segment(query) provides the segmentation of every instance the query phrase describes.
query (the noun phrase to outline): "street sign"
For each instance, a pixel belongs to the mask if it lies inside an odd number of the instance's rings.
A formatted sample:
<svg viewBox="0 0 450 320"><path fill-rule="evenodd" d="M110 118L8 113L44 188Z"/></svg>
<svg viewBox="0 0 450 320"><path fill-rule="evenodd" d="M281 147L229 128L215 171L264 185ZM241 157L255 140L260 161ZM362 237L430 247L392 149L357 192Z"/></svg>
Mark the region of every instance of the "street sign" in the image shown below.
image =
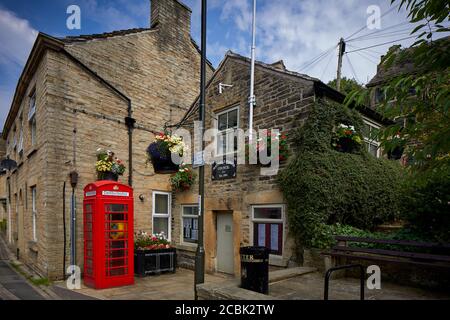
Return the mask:
<svg viewBox="0 0 450 320"><path fill-rule="evenodd" d="M193 163L192 167L195 168L202 166L204 166L204 151L198 151L200 152L195 152L194 155Z"/></svg>

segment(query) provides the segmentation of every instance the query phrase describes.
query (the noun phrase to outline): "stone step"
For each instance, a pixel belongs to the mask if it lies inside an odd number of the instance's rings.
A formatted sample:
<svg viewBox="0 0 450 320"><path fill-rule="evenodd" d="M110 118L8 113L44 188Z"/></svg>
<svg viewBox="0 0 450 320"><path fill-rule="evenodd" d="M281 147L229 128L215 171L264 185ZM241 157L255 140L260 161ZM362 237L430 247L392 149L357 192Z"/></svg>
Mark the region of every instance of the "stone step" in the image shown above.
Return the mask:
<svg viewBox="0 0 450 320"><path fill-rule="evenodd" d="M294 268L290 268L269 272L269 283L277 282L283 280L284 280L295 277L314 272L318 271L317 270L316 268L308 267L296 267Z"/></svg>

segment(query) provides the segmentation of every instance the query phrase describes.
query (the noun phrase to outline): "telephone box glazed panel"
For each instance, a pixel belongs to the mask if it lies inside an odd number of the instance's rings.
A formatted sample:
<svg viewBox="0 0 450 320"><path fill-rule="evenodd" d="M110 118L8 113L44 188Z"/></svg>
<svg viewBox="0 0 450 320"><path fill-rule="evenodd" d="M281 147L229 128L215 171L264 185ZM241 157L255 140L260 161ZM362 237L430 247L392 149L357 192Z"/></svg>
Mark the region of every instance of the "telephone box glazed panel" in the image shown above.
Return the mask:
<svg viewBox="0 0 450 320"><path fill-rule="evenodd" d="M84 282L88 286L99 289L128 285L134 284L134 266L133 193L133 189L126 185L113 181L98 181L87 185L84 189L84 199L83 206L84 220Z"/></svg>

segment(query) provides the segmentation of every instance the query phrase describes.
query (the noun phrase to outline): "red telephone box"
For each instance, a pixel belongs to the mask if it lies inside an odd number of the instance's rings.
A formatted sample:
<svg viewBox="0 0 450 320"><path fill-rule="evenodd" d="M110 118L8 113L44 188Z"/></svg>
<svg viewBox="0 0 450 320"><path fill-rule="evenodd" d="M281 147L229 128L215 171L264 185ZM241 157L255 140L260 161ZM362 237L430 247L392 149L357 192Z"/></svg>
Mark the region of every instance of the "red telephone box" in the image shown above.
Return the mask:
<svg viewBox="0 0 450 320"><path fill-rule="evenodd" d="M133 225L133 189L126 185L113 181L98 181L87 185L84 189L84 200L83 204L84 220L84 282L88 286L98 289L134 284L134 254Z"/></svg>

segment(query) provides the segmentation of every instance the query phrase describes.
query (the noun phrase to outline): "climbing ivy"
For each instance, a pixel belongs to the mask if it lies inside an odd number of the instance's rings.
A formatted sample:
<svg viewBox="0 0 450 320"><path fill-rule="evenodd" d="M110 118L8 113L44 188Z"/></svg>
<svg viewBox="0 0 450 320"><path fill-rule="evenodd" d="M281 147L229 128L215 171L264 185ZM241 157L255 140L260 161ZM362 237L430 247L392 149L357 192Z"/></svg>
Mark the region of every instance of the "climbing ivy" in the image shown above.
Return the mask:
<svg viewBox="0 0 450 320"><path fill-rule="evenodd" d="M371 230L376 226L384 222L396 219L401 211L403 188L402 190L403 173L399 164L389 160L376 158L369 154L362 145L357 148L351 153L338 152L331 146L338 124L353 125L358 133L362 131L363 121L358 111L319 99L313 106L307 121L295 134L294 142L296 151L288 164L278 177L280 187L287 201L290 227L296 238L305 246L322 248L327 247L333 242L333 228L337 223L365 230Z"/></svg>

